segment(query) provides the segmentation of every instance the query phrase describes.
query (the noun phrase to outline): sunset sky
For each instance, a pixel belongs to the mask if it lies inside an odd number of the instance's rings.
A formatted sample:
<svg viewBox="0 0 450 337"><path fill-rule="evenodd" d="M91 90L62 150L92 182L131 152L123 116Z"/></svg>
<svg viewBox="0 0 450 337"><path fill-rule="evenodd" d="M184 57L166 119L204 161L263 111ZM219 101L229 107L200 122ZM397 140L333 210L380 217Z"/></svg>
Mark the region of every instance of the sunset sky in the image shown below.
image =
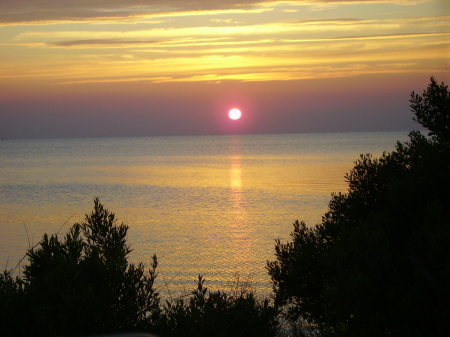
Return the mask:
<svg viewBox="0 0 450 337"><path fill-rule="evenodd" d="M417 1L326 1L178 0L0 0L0 138L30 138L177 135L252 133L408 130L419 127L412 122L408 99L411 91L423 92L432 76L450 85L450 0ZM242 118L236 122L227 118L230 108L241 108Z"/></svg>

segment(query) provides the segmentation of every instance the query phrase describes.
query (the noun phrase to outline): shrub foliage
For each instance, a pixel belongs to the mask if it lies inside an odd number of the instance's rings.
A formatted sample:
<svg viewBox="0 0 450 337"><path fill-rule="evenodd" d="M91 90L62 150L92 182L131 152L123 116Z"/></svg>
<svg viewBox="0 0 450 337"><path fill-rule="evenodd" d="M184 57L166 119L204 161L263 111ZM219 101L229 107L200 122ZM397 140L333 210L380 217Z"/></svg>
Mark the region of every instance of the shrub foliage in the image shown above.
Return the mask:
<svg viewBox="0 0 450 337"><path fill-rule="evenodd" d="M286 317L293 321L298 320L315 324L324 336L450 336L450 289L450 217L447 208L450 203L450 139L448 131L450 127L450 97L447 86L439 84L432 78L431 83L421 97L412 93L411 106L417 120L430 130L430 137L426 137L415 131L411 132L409 142L402 144L398 143L395 151L383 154L378 160L363 154L345 178L349 186L347 194L333 194L328 211L323 217L321 223L311 229L302 222L295 222L291 242L283 243L278 241L275 246L276 260L268 262L268 271L271 276L277 304L287 304Z"/></svg>
<svg viewBox="0 0 450 337"><path fill-rule="evenodd" d="M56 235L44 235L37 249L30 249L27 253L29 264L24 267L23 276L13 276L12 270L5 270L0 276L0 336L82 336L124 332L155 332L161 336L274 336L278 330L277 309L266 300L256 300L253 293L228 294L220 291L207 293L203 278L199 278L198 287L190 296L162 304L154 285L157 274L157 259L154 255L150 268L146 269L143 263L135 264L127 263L131 249L126 242L128 226L116 222L114 213L110 212L95 197L93 213L86 215L84 222L74 224L62 240Z"/></svg>
<svg viewBox="0 0 450 337"><path fill-rule="evenodd" d="M172 302L167 301L161 316L159 330L166 336L202 337L217 336L246 336L263 337L276 336L279 330L279 323L277 319L279 312L279 308L271 306L268 299L260 300L256 299L254 293L245 289L228 293L221 291L209 292L204 285L204 279L199 275L196 289L192 292L192 296L185 298L180 298Z"/></svg>
<svg viewBox="0 0 450 337"><path fill-rule="evenodd" d="M32 249L27 252L29 264L24 267L23 278L12 278L11 271L4 271L0 284L1 294L12 297L1 303L2 310L6 311L10 308L17 308L20 302L23 306L1 325L4 335L57 336L99 334L140 329L144 329L157 311L159 304L159 298L153 287L156 276L157 259L154 255L151 268L146 271L142 263L135 265L126 261L131 249L125 244L128 227L123 224L117 225L114 213L108 212L96 197L93 212L85 218L84 222L74 224L62 241L55 235L49 236L45 233L37 249ZM17 304L13 298L20 299Z"/></svg>

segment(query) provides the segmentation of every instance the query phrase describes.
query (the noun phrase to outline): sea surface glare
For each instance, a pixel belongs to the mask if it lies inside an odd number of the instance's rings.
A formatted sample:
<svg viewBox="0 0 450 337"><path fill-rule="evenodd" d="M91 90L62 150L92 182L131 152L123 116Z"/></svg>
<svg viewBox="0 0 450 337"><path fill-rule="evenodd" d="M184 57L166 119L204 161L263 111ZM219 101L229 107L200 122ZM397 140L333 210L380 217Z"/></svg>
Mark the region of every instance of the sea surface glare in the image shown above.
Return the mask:
<svg viewBox="0 0 450 337"><path fill-rule="evenodd" d="M230 290L237 275L241 281L250 281L258 293L270 292L269 277L265 268L266 261L274 259L274 243L276 239L287 242L295 219L304 220L310 227L319 222L327 207L332 192L346 192L347 188L344 177L362 153L371 153L375 156L394 149L397 141L407 141L407 132L362 133L285 134L220 136L66 139L0 140L0 267L9 269L17 265L29 247L39 242L44 233L52 234L59 231L61 239L73 223L83 221L85 214L92 211L94 197L98 196L105 207L116 214L116 218L129 226L128 241L132 247L131 262L150 262L152 254L156 253L159 263L158 285L163 296L175 296L192 290L199 274L205 275L207 287L212 290Z"/></svg>

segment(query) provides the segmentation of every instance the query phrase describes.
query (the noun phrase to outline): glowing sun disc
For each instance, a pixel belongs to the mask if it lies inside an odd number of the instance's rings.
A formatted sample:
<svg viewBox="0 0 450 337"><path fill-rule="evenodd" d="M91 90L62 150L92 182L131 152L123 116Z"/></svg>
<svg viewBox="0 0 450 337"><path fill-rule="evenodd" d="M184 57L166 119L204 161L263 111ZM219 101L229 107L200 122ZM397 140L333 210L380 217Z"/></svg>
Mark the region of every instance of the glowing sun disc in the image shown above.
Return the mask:
<svg viewBox="0 0 450 337"><path fill-rule="evenodd" d="M238 120L241 116L241 111L239 109L233 108L235 109L231 109L228 114L229 118L233 120Z"/></svg>

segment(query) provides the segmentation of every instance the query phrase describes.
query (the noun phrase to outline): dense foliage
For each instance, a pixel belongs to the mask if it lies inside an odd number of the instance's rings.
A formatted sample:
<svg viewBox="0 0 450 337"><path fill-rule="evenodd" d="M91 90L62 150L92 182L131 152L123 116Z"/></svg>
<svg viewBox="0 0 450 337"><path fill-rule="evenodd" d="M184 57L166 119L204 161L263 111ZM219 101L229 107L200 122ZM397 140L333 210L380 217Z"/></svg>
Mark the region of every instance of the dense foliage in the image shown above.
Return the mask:
<svg viewBox="0 0 450 337"><path fill-rule="evenodd" d="M378 160L368 155L362 155L346 178L349 185L348 193L333 195L329 205L329 211L322 217L322 222L311 229L302 222L295 222L291 242L276 244L276 260L268 263L268 270L272 278L277 304L287 304L286 318L295 321L314 323L323 336L450 336L450 216L447 208L450 203L450 118L450 96L446 85L438 85L432 77L431 83L421 97L412 93L411 106L417 120L430 130L430 137L426 137L417 132L411 132L409 142L402 144L398 143L395 151L383 154Z"/></svg>
<svg viewBox="0 0 450 337"><path fill-rule="evenodd" d="M153 286L156 275L157 260L154 255L151 268L146 272L143 264L134 265L127 262L127 257L131 250L126 244L126 236L128 227L123 224L116 225L115 215L104 208L98 199L94 199L94 211L86 217L85 222L75 224L61 241L56 234L49 237L46 233L37 248L28 251L29 265L24 266L23 278L13 279L10 271L5 271L0 286L2 296L12 296L1 303L2 309L10 318L0 324L4 335L56 336L97 334L124 331L132 331L145 328L148 324L159 305L159 298ZM19 309L14 297L19 298L21 305ZM18 311L8 315L10 309Z"/></svg>
<svg viewBox="0 0 450 337"><path fill-rule="evenodd" d="M432 76L431 81L426 91L425 89L422 96L412 92L410 101L411 103L411 107L415 115L414 120L430 130L429 136L434 136L442 140L450 141L450 93L447 86L443 83L439 84Z"/></svg>
<svg viewBox="0 0 450 337"><path fill-rule="evenodd" d="M22 277L13 277L11 270L5 270L0 276L0 336L82 336L122 332L156 332L161 336L218 336L223 335L260 336L275 336L278 330L278 310L266 301L256 300L253 292L244 292L229 294L222 292L210 292L203 286L204 280L199 278L198 287L191 295L161 305L159 295L155 290L154 284L156 277L157 260L155 255L148 271L141 262L137 265L128 262L128 256L131 250L126 241L128 226L116 224L115 215L104 208L96 197L93 212L85 218L84 222L74 224L62 241L55 235L44 235L37 249L30 249L27 254L29 262L24 268Z"/></svg>
<svg viewBox="0 0 450 337"><path fill-rule="evenodd" d="M246 336L263 337L276 336L280 327L277 319L279 312L279 308L271 306L268 299L257 300L254 293L245 287L228 293L220 291L208 292L204 284L204 280L200 275L197 284L197 289L193 291L192 296L187 298L180 298L172 302L166 302L160 322L159 329L164 336L202 337L219 336Z"/></svg>

